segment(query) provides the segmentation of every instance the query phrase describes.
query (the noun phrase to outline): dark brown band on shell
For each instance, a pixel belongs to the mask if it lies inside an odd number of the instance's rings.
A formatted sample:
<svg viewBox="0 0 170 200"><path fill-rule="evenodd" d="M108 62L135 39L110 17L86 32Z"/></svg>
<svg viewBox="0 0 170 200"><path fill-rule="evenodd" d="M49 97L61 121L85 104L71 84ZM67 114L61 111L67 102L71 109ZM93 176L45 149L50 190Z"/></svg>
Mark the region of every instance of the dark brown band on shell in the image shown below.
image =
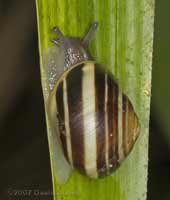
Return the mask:
<svg viewBox="0 0 170 200"><path fill-rule="evenodd" d="M98 176L102 176L105 175L106 171L106 162L105 158L106 146L106 142L105 137L106 139L105 133L106 135L105 128L105 109L104 111L105 105L105 77L101 70L100 72L98 69L98 67L96 67L95 70L95 84L96 94L95 98L96 116L96 134L97 152L97 168Z"/></svg>
<svg viewBox="0 0 170 200"><path fill-rule="evenodd" d="M73 71L71 71L67 77L67 89L68 99L69 119L71 140L72 152L73 166L83 172L84 172L84 141L83 132L84 132L83 128L83 124L82 105L82 92L81 94L82 88L82 69L83 65L81 65Z"/></svg>
<svg viewBox="0 0 170 200"><path fill-rule="evenodd" d="M57 111L57 123L59 128L60 134L60 138L63 145L63 149L64 155L65 155L67 160L68 160L68 153L66 141L65 132L64 114L64 110L63 95L63 82L61 82L58 87L58 89L56 93L56 97Z"/></svg>
<svg viewBox="0 0 170 200"><path fill-rule="evenodd" d="M111 172L117 166L118 156L118 88L117 84L113 82L113 81L109 76L108 81L108 115L109 139L109 167L110 165L109 171Z"/></svg>
<svg viewBox="0 0 170 200"><path fill-rule="evenodd" d="M128 154L127 153L127 141L129 140L128 133L128 128L127 124L128 126L127 122L129 111L128 107L128 103L127 99L125 95L123 95L123 111L122 109L123 115L123 121L122 119L123 126L122 124L123 128L123 145L124 155Z"/></svg>

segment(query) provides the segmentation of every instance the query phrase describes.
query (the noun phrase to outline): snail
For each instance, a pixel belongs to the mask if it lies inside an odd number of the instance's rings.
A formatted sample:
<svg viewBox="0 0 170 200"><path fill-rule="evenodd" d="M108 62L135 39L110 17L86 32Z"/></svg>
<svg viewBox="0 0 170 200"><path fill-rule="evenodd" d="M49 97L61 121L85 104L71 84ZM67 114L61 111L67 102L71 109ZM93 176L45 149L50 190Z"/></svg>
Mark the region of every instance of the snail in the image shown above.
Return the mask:
<svg viewBox="0 0 170 200"><path fill-rule="evenodd" d="M59 40L53 39L52 40L59 50L60 55L57 60L62 60L60 66L63 70L58 75L53 72L55 77L51 92L48 98L48 104L47 108L50 122L53 127L53 135L56 139L57 151L52 153L56 155L56 169L58 170L57 177L60 183L66 182L73 168L74 169L87 176L94 179L107 176L116 170L129 154L132 149L139 134L139 120L130 101L127 96L123 93L111 74L102 68L92 58L87 49L89 44L93 37L99 23L94 22L85 38L81 40L75 37L65 37L57 26L53 29L59 38Z"/></svg>

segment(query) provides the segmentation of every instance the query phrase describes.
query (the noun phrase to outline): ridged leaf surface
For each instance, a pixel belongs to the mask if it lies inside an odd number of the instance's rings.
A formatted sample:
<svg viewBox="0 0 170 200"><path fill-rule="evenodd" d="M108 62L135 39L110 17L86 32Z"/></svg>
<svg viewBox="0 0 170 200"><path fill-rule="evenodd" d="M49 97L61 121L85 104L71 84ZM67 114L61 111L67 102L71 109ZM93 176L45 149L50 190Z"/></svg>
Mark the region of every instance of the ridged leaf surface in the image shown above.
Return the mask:
<svg viewBox="0 0 170 200"><path fill-rule="evenodd" d="M36 0L37 9L38 23L39 43L41 66L42 85L43 89L45 103L46 103L48 94L47 87L47 75L43 67L43 58L44 52L53 44L49 41L56 36L52 31L53 26L58 26L66 36L84 37L93 21L99 21L99 27L94 39L90 46L90 51L96 61L109 69L116 78L123 91L130 99L139 118L141 131L138 139L131 153L116 172L110 176L99 180L92 180L79 174L80 173L74 172L68 182L64 185L59 185L56 181L55 176L55 172L52 158L51 161L52 177L53 181L54 199L61 200L89 200L142 200L146 199L147 183L148 149L148 134L151 87L151 73L152 53L153 31L154 5L154 0L74 0ZM50 127L47 119L47 125L49 144L50 155L51 154L50 141Z"/></svg>

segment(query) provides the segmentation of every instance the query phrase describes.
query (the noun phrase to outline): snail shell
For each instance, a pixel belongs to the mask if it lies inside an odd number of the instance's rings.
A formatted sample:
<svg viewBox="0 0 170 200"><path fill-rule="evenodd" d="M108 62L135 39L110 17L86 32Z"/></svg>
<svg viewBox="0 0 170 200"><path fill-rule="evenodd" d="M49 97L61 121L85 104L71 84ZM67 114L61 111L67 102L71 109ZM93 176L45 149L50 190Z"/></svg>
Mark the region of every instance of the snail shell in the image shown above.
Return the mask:
<svg viewBox="0 0 170 200"><path fill-rule="evenodd" d="M123 94L117 83L114 80L111 74L104 70L97 64L93 61L86 49L97 27L97 23L94 23L86 37L82 42L76 38L67 38L60 32L58 28L54 29L60 39L61 50L64 51L65 57L65 69L61 75L58 78L48 100L48 108L50 117L52 122L56 127L56 133L66 162L69 163L70 167L75 169L91 178L103 177L110 174L119 167L121 163L127 156L130 152L137 138L139 131L139 124L137 116L130 101L127 96ZM54 40L55 44L59 45L58 41Z"/></svg>

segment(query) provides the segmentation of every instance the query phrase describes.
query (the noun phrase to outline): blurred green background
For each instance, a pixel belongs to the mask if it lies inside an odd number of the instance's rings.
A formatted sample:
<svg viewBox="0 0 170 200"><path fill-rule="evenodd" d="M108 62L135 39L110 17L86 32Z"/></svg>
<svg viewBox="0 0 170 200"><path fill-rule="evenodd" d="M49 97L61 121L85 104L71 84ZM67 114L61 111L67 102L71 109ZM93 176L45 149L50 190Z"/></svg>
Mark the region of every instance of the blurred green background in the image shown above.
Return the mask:
<svg viewBox="0 0 170 200"><path fill-rule="evenodd" d="M36 17L35 0L1 0L0 3L0 58L1 62L0 75L0 159L0 199L12 199L23 198L25 193L25 199L36 199L37 195L27 196L30 189L30 195L34 193L38 195L38 199L53 199L49 192L52 191L49 156L43 105L43 100L40 79ZM170 109L170 53L170 0L156 0L155 19L155 30L153 64L152 98L151 109L150 134L149 163L148 200L170 200L170 192L169 188L170 182L170 123L169 119ZM39 192L46 192L49 191L48 195L39 194Z"/></svg>

